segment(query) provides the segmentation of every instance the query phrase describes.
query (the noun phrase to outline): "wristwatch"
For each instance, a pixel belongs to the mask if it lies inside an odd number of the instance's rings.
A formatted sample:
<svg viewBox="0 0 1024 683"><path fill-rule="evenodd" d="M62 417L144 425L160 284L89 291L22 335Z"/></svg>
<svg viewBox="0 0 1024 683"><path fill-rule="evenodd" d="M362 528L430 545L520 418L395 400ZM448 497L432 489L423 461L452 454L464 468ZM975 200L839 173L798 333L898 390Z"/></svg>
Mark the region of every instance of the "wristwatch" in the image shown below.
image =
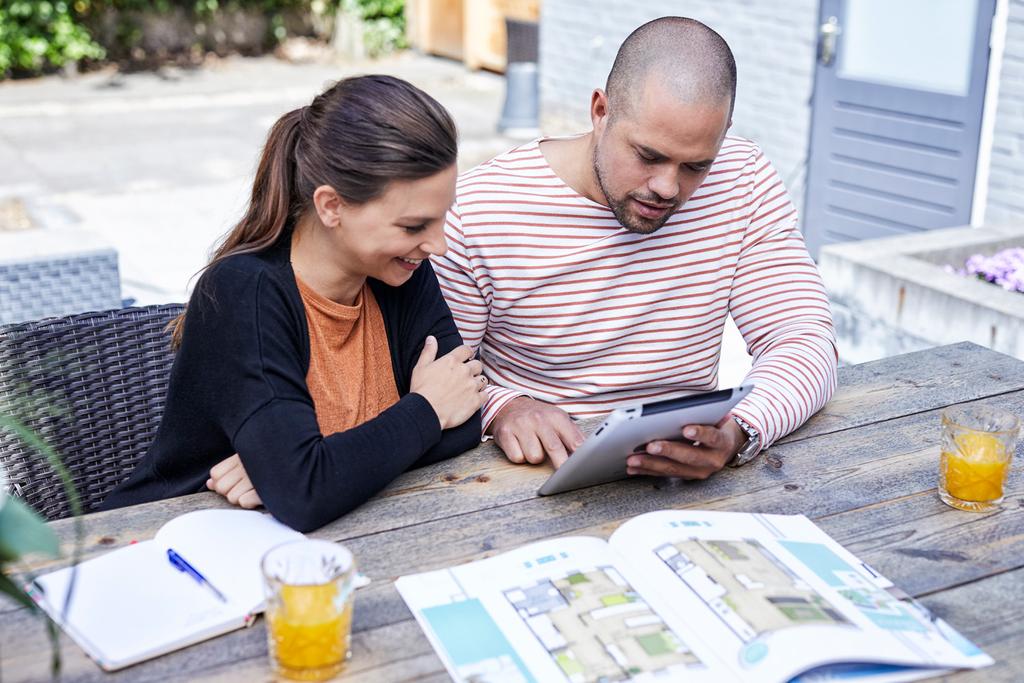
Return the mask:
<svg viewBox="0 0 1024 683"><path fill-rule="evenodd" d="M728 464L729 466L738 467L745 464L754 458L760 450L761 442L761 438L757 430L748 423L736 415L732 415L733 419L747 436L748 439L746 443Z"/></svg>

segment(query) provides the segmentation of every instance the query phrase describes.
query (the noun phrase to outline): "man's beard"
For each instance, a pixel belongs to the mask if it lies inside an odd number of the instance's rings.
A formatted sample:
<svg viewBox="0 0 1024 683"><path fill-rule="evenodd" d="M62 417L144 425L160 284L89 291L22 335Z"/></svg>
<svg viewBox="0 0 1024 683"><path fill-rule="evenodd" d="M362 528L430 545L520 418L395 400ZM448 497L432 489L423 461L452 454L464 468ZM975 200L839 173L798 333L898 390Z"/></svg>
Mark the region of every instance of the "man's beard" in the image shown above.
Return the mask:
<svg viewBox="0 0 1024 683"><path fill-rule="evenodd" d="M628 231L638 234L652 234L662 227L678 208L678 203L667 209L661 217L656 219L647 219L632 212L628 206L630 195L621 200L614 198L607 189L596 149L595 148L593 163L594 172L600 189L618 222ZM666 201L659 197L653 196L651 197L636 197L637 200L663 205Z"/></svg>

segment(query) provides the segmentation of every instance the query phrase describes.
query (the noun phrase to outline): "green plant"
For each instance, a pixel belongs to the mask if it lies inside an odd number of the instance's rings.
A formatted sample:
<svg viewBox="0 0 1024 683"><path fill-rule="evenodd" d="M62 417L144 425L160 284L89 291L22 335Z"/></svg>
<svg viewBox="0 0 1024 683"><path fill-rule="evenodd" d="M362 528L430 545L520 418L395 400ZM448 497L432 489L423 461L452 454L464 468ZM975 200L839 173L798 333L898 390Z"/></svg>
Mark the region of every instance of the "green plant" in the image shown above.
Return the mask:
<svg viewBox="0 0 1024 683"><path fill-rule="evenodd" d="M51 646L51 671L55 678L60 672L59 635L56 624L45 615L9 572L28 556L39 554L53 558L59 557L59 542L54 532L37 513L17 499L8 495L4 471L0 464L0 595L5 595L34 613L44 617ZM10 415L0 414L0 429L10 431L43 456L59 475L75 517L75 531L76 539L72 556L72 563L77 565L84 531L81 520L82 507L70 475L55 452L41 439L21 422ZM67 603L75 584L72 577ZM21 572L31 582L31 572Z"/></svg>
<svg viewBox="0 0 1024 683"><path fill-rule="evenodd" d="M77 23L71 5L63 0L15 0L11 2L0 3L0 78L13 73L37 73L86 58L101 59L106 55L104 49L92 40L88 32Z"/></svg>
<svg viewBox="0 0 1024 683"><path fill-rule="evenodd" d="M364 26L363 37L365 47L369 56L379 56L408 46L405 36L405 0L341 0L341 9L360 18Z"/></svg>

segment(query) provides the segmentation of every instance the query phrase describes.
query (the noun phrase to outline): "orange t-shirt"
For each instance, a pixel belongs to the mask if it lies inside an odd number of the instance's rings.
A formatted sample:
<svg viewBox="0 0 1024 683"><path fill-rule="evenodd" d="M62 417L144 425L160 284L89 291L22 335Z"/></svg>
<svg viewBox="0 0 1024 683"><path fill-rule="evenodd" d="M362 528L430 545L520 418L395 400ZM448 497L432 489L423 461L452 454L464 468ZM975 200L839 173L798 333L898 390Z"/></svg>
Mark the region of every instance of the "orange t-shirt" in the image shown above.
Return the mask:
<svg viewBox="0 0 1024 683"><path fill-rule="evenodd" d="M352 306L339 304L315 292L296 276L296 281L305 309L310 341L310 363L306 378L321 432L325 436L352 428L373 418L399 400L383 317L378 304L369 287L365 285Z"/></svg>

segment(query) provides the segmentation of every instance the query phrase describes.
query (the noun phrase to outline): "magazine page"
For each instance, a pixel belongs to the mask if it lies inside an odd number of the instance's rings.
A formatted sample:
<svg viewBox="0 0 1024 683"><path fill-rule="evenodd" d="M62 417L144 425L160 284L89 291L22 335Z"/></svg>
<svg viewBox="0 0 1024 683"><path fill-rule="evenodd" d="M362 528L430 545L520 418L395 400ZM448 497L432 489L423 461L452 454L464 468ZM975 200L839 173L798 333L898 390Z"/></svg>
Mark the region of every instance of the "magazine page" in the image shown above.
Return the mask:
<svg viewBox="0 0 1024 683"><path fill-rule="evenodd" d="M612 535L609 545L641 569L633 573L638 590L647 595L653 591L676 608L741 679L786 680L801 673L830 664L872 663L931 668L977 668L993 661L940 620L933 619L923 608L895 593L895 588L802 516L792 516L679 510L650 513L629 520ZM914 672L861 668L862 676L855 675L856 666L845 673L856 678L902 678ZM827 676L828 668L816 673Z"/></svg>
<svg viewBox="0 0 1024 683"><path fill-rule="evenodd" d="M402 577L395 584L455 681L550 682L590 683L625 680L716 682L733 680L733 675L698 638L682 618L667 619L668 600L638 594L629 572L600 538L566 537L535 543L495 557L447 569Z"/></svg>

